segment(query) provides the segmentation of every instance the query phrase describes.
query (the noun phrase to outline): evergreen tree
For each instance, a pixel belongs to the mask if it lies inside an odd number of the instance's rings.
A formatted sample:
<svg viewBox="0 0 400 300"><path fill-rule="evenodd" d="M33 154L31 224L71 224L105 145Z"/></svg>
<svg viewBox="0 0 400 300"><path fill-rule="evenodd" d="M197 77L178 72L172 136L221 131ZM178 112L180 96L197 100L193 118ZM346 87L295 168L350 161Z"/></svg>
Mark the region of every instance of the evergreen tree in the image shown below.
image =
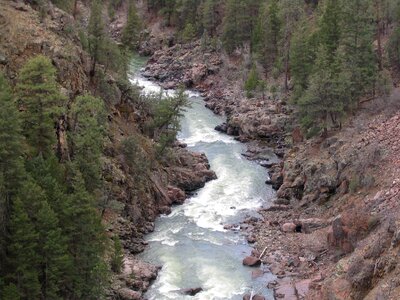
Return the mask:
<svg viewBox="0 0 400 300"><path fill-rule="evenodd" d="M91 7L90 16L88 30L88 43L90 56L92 61L90 74L93 76L95 75L97 63L99 62L102 52L104 41L106 36L105 33L104 23L102 15L102 9L103 7L102 0L92 0Z"/></svg>
<svg viewBox="0 0 400 300"><path fill-rule="evenodd" d="M129 7L127 23L122 33L122 35L121 39L123 44L127 47L133 50L138 48L138 46L141 27L141 23L138 15L136 9L135 3L132 1L129 2Z"/></svg>
<svg viewBox="0 0 400 300"><path fill-rule="evenodd" d="M371 7L367 1L359 0L352 1L343 1L343 16L342 31L338 53L341 65L342 77L346 77L346 80L349 84L346 91L347 95L346 106L349 109L353 109L358 103L359 98L366 94L368 90L371 90L377 77L377 60L373 49L374 33L372 25L373 21Z"/></svg>
<svg viewBox="0 0 400 300"><path fill-rule="evenodd" d="M325 48L327 52L328 58L329 63L333 63L335 59L336 51L339 45L339 41L341 36L341 31L340 27L341 23L340 20L342 16L341 12L340 1L338 0L328 0L320 22L320 32L319 34L321 43Z"/></svg>
<svg viewBox="0 0 400 300"><path fill-rule="evenodd" d="M77 97L71 108L71 133L70 137L72 157L81 172L84 179L86 188L91 192L100 187L101 181L101 164L100 160L102 152L106 130L106 114L103 100L87 95Z"/></svg>
<svg viewBox="0 0 400 300"><path fill-rule="evenodd" d="M291 43L290 59L290 66L294 87L293 99L295 102L302 96L304 91L308 88L309 77L312 73L314 69L314 63L318 49L318 35L312 28L314 24L309 24L308 20L304 20L293 35Z"/></svg>
<svg viewBox="0 0 400 300"><path fill-rule="evenodd" d="M245 83L245 88L247 97L250 98L254 96L254 92L255 92L259 84L259 78L257 70L255 66L253 66L249 73L248 77Z"/></svg>
<svg viewBox="0 0 400 300"><path fill-rule="evenodd" d="M10 210L13 198L19 189L21 180L24 174L22 159L22 151L23 145L22 140L21 125L18 110L13 98L7 82L3 75L0 72L0 276L3 274L5 262L5 254L6 228L8 223Z"/></svg>
<svg viewBox="0 0 400 300"><path fill-rule="evenodd" d="M243 42L250 41L255 23L256 16L250 15L255 11L252 8L255 2L251 0L241 1L243 0L228 0L226 6L226 11L223 23L223 29L222 38L223 44L228 53L232 53L237 47L242 46Z"/></svg>
<svg viewBox="0 0 400 300"><path fill-rule="evenodd" d="M31 152L34 156L39 155L48 156L52 151L52 147L56 144L55 122L57 118L62 112L61 106L64 99L61 95L57 86L55 75L56 71L48 58L40 55L30 60L29 60L21 70L17 87L22 109L22 116L24 133L28 143L31 148Z"/></svg>
<svg viewBox="0 0 400 300"><path fill-rule="evenodd" d="M339 119L343 112L343 102L338 93L339 91L339 80L338 75L330 61L330 53L324 46L320 46L317 55L314 72L311 76L309 86L303 97L299 101L302 118L302 123L305 128L309 130L309 133L317 133L321 128L325 132L327 131L329 124L335 123Z"/></svg>
<svg viewBox="0 0 400 300"><path fill-rule="evenodd" d="M182 38L185 43L191 42L195 37L196 34L194 26L190 23L188 23L185 27L182 33Z"/></svg>
<svg viewBox="0 0 400 300"><path fill-rule="evenodd" d="M26 211L23 202L17 198L13 201L13 205L10 222L10 237L8 245L8 253L7 264L9 272L6 277L8 284L7 293L10 293L13 283L17 288L19 296L24 299L40 299L39 262L40 258L37 252L37 246L38 234L35 230L34 226Z"/></svg>
<svg viewBox="0 0 400 300"><path fill-rule="evenodd" d="M169 96L163 97L162 93L159 100L156 105L154 114L154 118L152 126L154 130L154 134L155 138L158 142L157 150L159 155L163 154L166 148L172 145L176 138L176 135L180 129L180 118L182 117L185 110L189 105L188 99L185 93L183 88L180 88L174 96Z"/></svg>
<svg viewBox="0 0 400 300"><path fill-rule="evenodd" d="M217 5L218 4L216 0L206 0L203 7L203 24L202 24L205 31L213 37L216 33L216 29L218 24Z"/></svg>
<svg viewBox="0 0 400 300"><path fill-rule="evenodd" d="M114 250L112 258L111 265L112 270L116 273L120 273L123 266L123 258L124 260L123 250L120 239L119 240L118 236L115 236L114 238L113 236Z"/></svg>
<svg viewBox="0 0 400 300"><path fill-rule="evenodd" d="M42 199L37 216L36 226L39 237L38 241L40 246L38 253L40 257L40 262L39 266L40 274L41 290L43 299L62 299L61 294L64 284L67 280L71 266L70 264L71 260L67 252L67 248L65 236L62 235L62 231L59 226L58 218L47 202Z"/></svg>
<svg viewBox="0 0 400 300"><path fill-rule="evenodd" d="M261 56L261 60L267 68L274 64L276 59L278 58L279 50L279 43L281 39L281 21L279 15L279 8L277 0L273 0L265 4L260 11L258 19L257 29L254 32L253 39L253 43L254 47L253 51L257 53Z"/></svg>
<svg viewBox="0 0 400 300"><path fill-rule="evenodd" d="M72 283L69 290L71 294L69 297L73 299L91 299L95 300L101 298L106 287L107 269L103 259L105 248L105 238L104 231L99 214L96 210L94 197L86 190L84 181L79 171L72 165L70 165L68 178L68 182L70 193L66 204L68 207L65 212L68 221L63 224L63 229L68 240L68 251L73 258Z"/></svg>

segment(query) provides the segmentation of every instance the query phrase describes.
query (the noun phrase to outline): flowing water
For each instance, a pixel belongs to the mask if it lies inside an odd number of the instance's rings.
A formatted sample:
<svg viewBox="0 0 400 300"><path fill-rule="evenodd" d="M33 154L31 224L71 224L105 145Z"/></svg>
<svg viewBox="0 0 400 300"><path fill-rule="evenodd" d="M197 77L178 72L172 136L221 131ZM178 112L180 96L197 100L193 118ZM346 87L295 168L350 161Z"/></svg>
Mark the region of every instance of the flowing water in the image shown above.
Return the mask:
<svg viewBox="0 0 400 300"><path fill-rule="evenodd" d="M269 272L265 273L262 277L252 278L252 268L242 266L242 259L251 253L251 248L239 232L227 231L222 228L224 224L238 223L249 215L254 215L257 208L268 203L273 196L273 190L264 183L268 176L266 169L253 162L248 161L241 155L245 150L245 146L232 138L214 130L215 126L223 122L223 119L205 108L202 98L196 92L188 92L191 105L182 120L182 129L178 137L182 142L187 143L190 150L204 152L207 156L212 168L219 178L208 183L182 205L174 207L170 215L159 217L156 222L155 231L147 236L149 246L141 256L144 260L163 266L157 279L146 294L148 299L200 299L204 300L241 299L245 292L258 291L269 299L273 299L271 291L265 288L265 284L274 278ZM131 81L143 87L145 92L158 92L161 88L155 83L147 80L141 76L138 70L144 61L135 57L132 61L129 77ZM193 297L180 294L180 289L201 287L205 290Z"/></svg>

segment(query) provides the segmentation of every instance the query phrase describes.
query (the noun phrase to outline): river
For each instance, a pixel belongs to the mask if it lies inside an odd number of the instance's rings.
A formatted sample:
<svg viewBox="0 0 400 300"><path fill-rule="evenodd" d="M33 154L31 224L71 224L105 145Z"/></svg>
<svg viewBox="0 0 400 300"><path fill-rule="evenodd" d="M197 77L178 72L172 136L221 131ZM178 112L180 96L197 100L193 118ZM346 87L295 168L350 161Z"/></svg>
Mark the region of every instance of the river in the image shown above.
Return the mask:
<svg viewBox="0 0 400 300"><path fill-rule="evenodd" d="M195 92L187 91L192 106L186 112L182 120L182 129L178 136L179 140L187 144L190 150L203 152L207 155L212 169L216 172L218 179L207 183L205 187L199 190L182 205L174 207L170 215L159 217L155 224L155 231L147 236L148 246L141 258L149 262L163 266L156 281L152 285L145 296L151 300L155 299L240 300L245 292L257 291L268 299L273 299L272 291L265 287L267 282L275 278L268 271L261 277L253 278L252 272L256 269L242 266L242 259L250 253L252 248L248 245L243 235L238 232L223 230L223 224L238 223L247 216L255 215L258 208L269 203L274 195L272 188L264 183L268 177L267 170L254 162L248 161L241 155L245 150L245 146L231 137L213 130L215 126L223 122L223 118L214 114L204 106L204 100ZM157 84L142 77L139 71L145 60L135 57L131 62L128 79L144 88L144 92L156 92L161 89ZM204 290L193 297L180 294L180 289L200 287Z"/></svg>

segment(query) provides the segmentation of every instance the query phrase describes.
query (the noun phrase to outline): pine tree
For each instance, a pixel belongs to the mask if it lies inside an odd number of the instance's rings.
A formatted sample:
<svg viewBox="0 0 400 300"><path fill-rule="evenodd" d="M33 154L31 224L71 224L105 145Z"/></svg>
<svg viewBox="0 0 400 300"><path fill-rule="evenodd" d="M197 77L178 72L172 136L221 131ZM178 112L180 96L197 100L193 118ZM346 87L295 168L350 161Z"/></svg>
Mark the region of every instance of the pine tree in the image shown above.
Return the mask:
<svg viewBox="0 0 400 300"><path fill-rule="evenodd" d="M340 30L342 16L341 11L341 2L338 0L328 0L320 22L320 30L319 34L321 43L325 48L327 52L328 58L329 63L333 63L335 59L336 51L339 45L339 41L341 36L341 28Z"/></svg>
<svg viewBox="0 0 400 300"><path fill-rule="evenodd" d="M106 114L103 100L87 95L77 97L71 108L71 133L70 137L72 158L76 163L84 179L86 188L91 192L100 187L101 179L101 165L100 158L102 153L106 129Z"/></svg>
<svg viewBox="0 0 400 300"><path fill-rule="evenodd" d="M18 290L19 296L24 299L40 299L39 267L39 258L37 251L38 244L37 243L38 235L32 222L28 215L23 203L20 199L16 198L14 201L10 221L10 235L8 247L8 254L7 265L10 272L6 277L9 284L15 284Z"/></svg>
<svg viewBox="0 0 400 300"><path fill-rule="evenodd" d="M182 33L182 38L185 43L191 42L195 37L196 35L195 29L192 23L188 23L185 27Z"/></svg>
<svg viewBox="0 0 400 300"><path fill-rule="evenodd" d="M120 239L119 240L118 236L115 236L114 238L113 236L114 250L111 263L112 270L116 273L120 273L123 266L123 260L124 258L123 251Z"/></svg>
<svg viewBox="0 0 400 300"><path fill-rule="evenodd" d="M215 0L206 0L203 7L203 17L202 15L203 20L202 24L204 29L209 35L214 36L216 33L216 29L218 24L217 5L217 1Z"/></svg>
<svg viewBox="0 0 400 300"><path fill-rule="evenodd" d="M323 46L319 47L315 64L315 71L311 76L309 86L303 97L299 101L302 118L302 123L305 128L309 130L309 134L319 132L321 128L325 133L328 129L329 124L335 124L343 113L344 107L343 100L339 94L339 79L335 68L330 61L330 52Z"/></svg>
<svg viewBox="0 0 400 300"><path fill-rule="evenodd" d="M371 11L371 7L367 1L358 0L352 1L343 1L343 14L342 31L338 53L341 63L342 77L347 77L348 83L348 97L346 105L347 109L353 109L358 103L358 99L372 89L377 76L377 59L373 49L374 33L372 25L373 19Z"/></svg>
<svg viewBox="0 0 400 300"><path fill-rule="evenodd" d="M62 299L61 292L67 279L68 272L70 271L71 265L71 260L67 252L67 248L65 236L62 235L62 231L59 226L58 218L47 202L42 197L39 210L37 214L36 228L39 236L38 241L40 246L38 253L40 257L40 261L39 266L42 297L45 299Z"/></svg>
<svg viewBox="0 0 400 300"><path fill-rule="evenodd" d="M168 146L169 147L175 141L176 135L180 129L180 118L182 117L185 110L189 105L188 99L184 92L184 88L180 88L174 96L169 96L163 97L160 94L160 99L157 103L155 109L154 116L154 120L152 126L154 129L154 134L155 138L158 142L157 151L159 155L162 155Z"/></svg>
<svg viewBox="0 0 400 300"><path fill-rule="evenodd" d="M68 241L68 250L73 259L72 282L69 290L71 294L69 297L73 299L97 299L101 298L106 287L107 269L103 259L105 248L105 240L104 231L99 214L96 210L94 197L86 191L84 181L79 171L72 165L70 165L69 172L69 187L70 193L66 204L68 207L65 211L68 220L63 225L63 229Z"/></svg>
<svg viewBox="0 0 400 300"><path fill-rule="evenodd" d="M31 149L32 156L41 155L46 156L52 152L52 148L56 142L55 123L58 116L62 114L61 104L64 99L61 95L57 86L55 75L56 71L48 58L39 55L27 62L21 70L17 87L19 98L21 103L24 134Z"/></svg>
<svg viewBox="0 0 400 300"><path fill-rule="evenodd" d="M106 36L102 14L102 9L103 7L102 0L92 0L91 7L90 16L88 30L88 41L89 51L91 58L92 62L91 69L90 73L93 78L94 74L95 76L97 63L99 62L102 52L104 41Z"/></svg>
<svg viewBox="0 0 400 300"><path fill-rule="evenodd" d="M304 91L308 88L309 76L312 74L317 51L318 51L318 41L319 43L318 35L313 28L314 24L309 24L308 20L304 20L298 27L298 28L293 35L291 43L290 59L290 66L294 87L293 99L295 102L302 96Z"/></svg>
<svg viewBox="0 0 400 300"><path fill-rule="evenodd" d="M252 13L254 13L254 7L259 1L248 0L244 1L240 0L228 0L226 6L226 11L223 23L223 29L222 38L223 44L228 53L232 53L237 47L242 46L244 42L250 41L255 25L256 16L253 16Z"/></svg>
<svg viewBox="0 0 400 300"><path fill-rule="evenodd" d="M253 40L253 51L257 53L261 56L261 60L267 68L273 65L278 57L279 51L279 43L281 39L281 28L282 24L279 15L279 8L277 0L272 0L271 2L267 2L262 8L259 15L258 19L257 30L254 31Z"/></svg>
<svg viewBox="0 0 400 300"><path fill-rule="evenodd" d="M4 270L6 229L8 222L13 197L15 196L20 186L20 183L24 174L22 158L23 145L19 112L12 96L11 91L4 76L0 73L0 277Z"/></svg>
<svg viewBox="0 0 400 300"><path fill-rule="evenodd" d="M259 78L257 70L255 66L253 66L249 73L249 74L245 83L245 88L247 97L250 98L254 96L254 92L255 92L259 84Z"/></svg>
<svg viewBox="0 0 400 300"><path fill-rule="evenodd" d="M141 23L138 15L136 9L135 3L132 1L130 1L129 6L128 16L127 23L122 33L122 35L121 39L123 44L127 47L132 50L137 49L138 46L141 27Z"/></svg>

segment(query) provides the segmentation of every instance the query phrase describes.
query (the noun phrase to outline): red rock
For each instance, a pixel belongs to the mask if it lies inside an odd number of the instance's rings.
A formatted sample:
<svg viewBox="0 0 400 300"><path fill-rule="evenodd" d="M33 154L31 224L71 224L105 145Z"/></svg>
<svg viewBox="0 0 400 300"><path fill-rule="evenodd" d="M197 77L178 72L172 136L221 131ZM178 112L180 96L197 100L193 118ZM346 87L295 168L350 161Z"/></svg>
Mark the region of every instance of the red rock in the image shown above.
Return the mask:
<svg viewBox="0 0 400 300"><path fill-rule="evenodd" d="M255 257L251 256L247 256L247 257L243 259L243 265L252 267L256 267L261 265L261 260Z"/></svg>
<svg viewBox="0 0 400 300"><path fill-rule="evenodd" d="M296 229L296 225L293 223L287 223L283 224L281 228L283 232L295 232Z"/></svg>

